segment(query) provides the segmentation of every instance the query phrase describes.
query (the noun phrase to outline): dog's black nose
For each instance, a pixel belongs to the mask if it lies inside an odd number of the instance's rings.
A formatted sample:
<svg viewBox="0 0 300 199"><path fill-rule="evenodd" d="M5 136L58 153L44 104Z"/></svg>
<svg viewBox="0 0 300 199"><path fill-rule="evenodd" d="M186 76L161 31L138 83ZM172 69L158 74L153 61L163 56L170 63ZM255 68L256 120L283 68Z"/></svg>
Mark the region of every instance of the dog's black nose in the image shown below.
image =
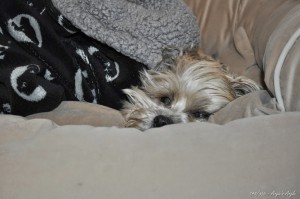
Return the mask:
<svg viewBox="0 0 300 199"><path fill-rule="evenodd" d="M156 116L153 121L153 127L161 127L169 124L173 124L173 121L169 118L165 116L161 115L157 116Z"/></svg>

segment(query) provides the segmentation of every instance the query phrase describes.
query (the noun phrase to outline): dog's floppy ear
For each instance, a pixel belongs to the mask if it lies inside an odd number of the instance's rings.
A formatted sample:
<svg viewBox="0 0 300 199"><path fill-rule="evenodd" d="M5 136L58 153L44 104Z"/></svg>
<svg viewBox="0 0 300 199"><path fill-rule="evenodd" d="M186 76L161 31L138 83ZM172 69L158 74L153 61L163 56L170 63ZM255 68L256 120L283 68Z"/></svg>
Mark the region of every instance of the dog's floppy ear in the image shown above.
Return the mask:
<svg viewBox="0 0 300 199"><path fill-rule="evenodd" d="M194 47L196 46L192 46L184 48L180 48L172 46L168 46L162 50L162 59L153 70L158 71L160 72L166 70L175 70L175 68L177 65L178 58L184 55L188 55L186 56L190 58L188 59L198 60L215 61L214 59L207 54L202 50L199 48Z"/></svg>
<svg viewBox="0 0 300 199"><path fill-rule="evenodd" d="M175 47L167 47L162 50L162 58L161 62L158 63L154 69L156 71L162 71L172 69L176 64L176 62L177 58L183 54L183 50Z"/></svg>
<svg viewBox="0 0 300 199"><path fill-rule="evenodd" d="M239 97L248 93L262 89L254 81L244 76L239 76L235 77L235 76L230 75L228 76L227 76L229 80L231 85L234 90L236 97Z"/></svg>
<svg viewBox="0 0 300 199"><path fill-rule="evenodd" d="M198 61L204 60L210 62L216 62L218 61L203 50L200 48L193 48L195 49L190 49L189 54L189 56L192 58L190 59L196 60L200 60Z"/></svg>

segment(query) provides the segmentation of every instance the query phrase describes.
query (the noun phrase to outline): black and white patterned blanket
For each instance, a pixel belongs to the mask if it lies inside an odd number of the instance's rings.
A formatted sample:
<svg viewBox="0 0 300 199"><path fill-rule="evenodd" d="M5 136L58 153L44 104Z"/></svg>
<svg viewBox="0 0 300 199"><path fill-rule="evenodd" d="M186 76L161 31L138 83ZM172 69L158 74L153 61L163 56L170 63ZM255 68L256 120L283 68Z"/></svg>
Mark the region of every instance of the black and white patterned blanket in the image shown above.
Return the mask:
<svg viewBox="0 0 300 199"><path fill-rule="evenodd" d="M7 113L21 115L25 116L33 113L49 111L55 108L64 100L84 101L94 103L102 104L116 109L120 108L124 96L121 89L138 83L138 71L145 67L144 65L87 36L68 22L52 5L49 1L39 0L0 0L0 113Z"/></svg>

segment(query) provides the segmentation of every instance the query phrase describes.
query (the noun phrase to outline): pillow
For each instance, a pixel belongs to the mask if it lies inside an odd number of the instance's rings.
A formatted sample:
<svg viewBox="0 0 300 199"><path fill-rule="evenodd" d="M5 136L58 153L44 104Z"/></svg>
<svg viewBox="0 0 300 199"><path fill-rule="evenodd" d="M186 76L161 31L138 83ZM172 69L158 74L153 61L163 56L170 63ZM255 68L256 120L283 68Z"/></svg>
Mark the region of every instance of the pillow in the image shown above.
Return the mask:
<svg viewBox="0 0 300 199"><path fill-rule="evenodd" d="M278 108L282 111L299 111L300 109L300 67L300 44L299 40L300 34L300 1L286 1L281 7L274 11L262 27L260 31L265 32L272 30L272 25L275 27L268 39L262 59L264 68L263 68L265 76L264 80L266 85L272 94L276 97L278 104ZM273 21L278 21L275 25ZM261 37L257 40L265 39Z"/></svg>
<svg viewBox="0 0 300 199"><path fill-rule="evenodd" d="M112 127L110 126L124 127L125 121L123 117L120 112L111 108L104 106L90 103L82 102L68 101L64 101L54 110L49 112L39 113L27 116L26 118L31 119L38 118L49 119L59 125L67 125L71 124L76 125L83 125L81 124L88 125L97 126Z"/></svg>

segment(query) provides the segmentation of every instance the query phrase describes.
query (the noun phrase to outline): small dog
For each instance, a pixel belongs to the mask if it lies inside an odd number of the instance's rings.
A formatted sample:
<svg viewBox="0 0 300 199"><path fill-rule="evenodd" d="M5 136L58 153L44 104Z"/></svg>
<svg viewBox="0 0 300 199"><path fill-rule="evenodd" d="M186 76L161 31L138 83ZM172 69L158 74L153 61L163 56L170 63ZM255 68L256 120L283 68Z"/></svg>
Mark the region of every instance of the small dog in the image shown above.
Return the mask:
<svg viewBox="0 0 300 199"><path fill-rule="evenodd" d="M253 91L260 90L260 88L254 81L242 76L235 76L229 73L226 66L222 65L221 63L205 53L200 49L194 49L187 51L178 51L179 56L175 57L170 53L164 53L163 60L154 70L146 70L142 72L140 77L141 81L141 86L123 90L128 97L128 101L124 102L124 106L121 112L124 116L127 122L126 126L144 130L155 127L160 127L171 124L178 123L184 123L198 121L207 121L210 115L224 107L224 106L238 97ZM173 50L167 50L170 52Z"/></svg>

